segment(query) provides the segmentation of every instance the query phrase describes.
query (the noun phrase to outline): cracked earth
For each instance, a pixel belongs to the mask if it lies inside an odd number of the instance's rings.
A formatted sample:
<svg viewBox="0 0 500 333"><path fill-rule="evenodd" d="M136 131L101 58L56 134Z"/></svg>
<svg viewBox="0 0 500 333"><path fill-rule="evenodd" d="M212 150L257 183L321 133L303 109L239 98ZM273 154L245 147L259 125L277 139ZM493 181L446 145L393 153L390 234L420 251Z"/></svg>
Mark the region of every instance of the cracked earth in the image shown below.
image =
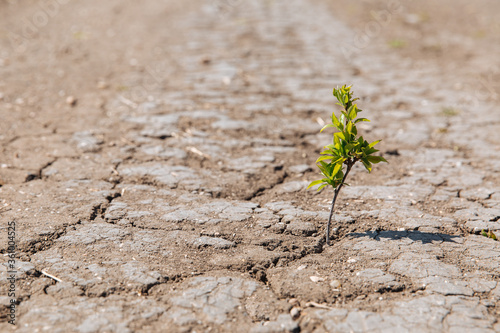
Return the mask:
<svg viewBox="0 0 500 333"><path fill-rule="evenodd" d="M485 229L500 235L500 131L499 4L492 1L397 1L349 2L316 0L234 1L55 1L41 2L0 1L0 253L0 331L31 332L500 332L500 243L480 234ZM377 165L370 176L358 165L340 194L334 217L331 246L325 246L324 233L333 191L304 190L318 176L314 161L332 134L318 131L336 108L331 88L350 83L369 122L358 126L368 140L383 139L378 148L390 164ZM16 326L9 324L7 225L16 223Z"/></svg>

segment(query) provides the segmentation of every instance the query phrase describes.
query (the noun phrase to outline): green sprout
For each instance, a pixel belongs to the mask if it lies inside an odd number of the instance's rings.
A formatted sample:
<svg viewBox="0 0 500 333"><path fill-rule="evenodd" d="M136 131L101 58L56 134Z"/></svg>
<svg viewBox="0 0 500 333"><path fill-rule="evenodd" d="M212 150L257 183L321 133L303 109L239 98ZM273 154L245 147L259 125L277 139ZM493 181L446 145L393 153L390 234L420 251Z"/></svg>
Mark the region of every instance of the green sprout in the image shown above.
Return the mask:
<svg viewBox="0 0 500 333"><path fill-rule="evenodd" d="M373 147L381 140L370 143L361 136L359 138L356 123L365 121L370 122L365 118L356 118L361 111L354 102L359 98L352 98L351 86L344 85L340 88L334 88L333 94L339 102L335 104L343 107L338 118L333 111L331 118L332 123L324 126L320 132L327 128L334 127L339 131L333 134L333 144L327 145L316 163L321 172L323 179L311 182L308 188L319 184L318 191L329 185L334 189L334 196L332 201L331 208L326 231L326 244L329 245L330 226L336 200L339 193L346 180L347 176L356 162L361 161L369 173L372 169L372 164L376 164L382 162L387 162L383 157L372 155L379 151Z"/></svg>
<svg viewBox="0 0 500 333"><path fill-rule="evenodd" d="M487 232L483 229L481 232L481 235L494 240L497 240L497 238L495 234L493 232L489 230Z"/></svg>

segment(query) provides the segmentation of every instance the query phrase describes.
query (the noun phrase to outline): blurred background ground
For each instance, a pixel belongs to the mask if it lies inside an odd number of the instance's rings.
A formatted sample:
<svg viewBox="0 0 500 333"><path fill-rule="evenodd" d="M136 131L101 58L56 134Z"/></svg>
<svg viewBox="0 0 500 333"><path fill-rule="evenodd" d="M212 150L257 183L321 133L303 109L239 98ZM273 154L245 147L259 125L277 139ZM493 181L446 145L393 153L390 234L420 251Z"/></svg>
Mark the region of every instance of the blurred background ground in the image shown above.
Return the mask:
<svg viewBox="0 0 500 333"><path fill-rule="evenodd" d="M281 1L203 0L181 1L0 1L0 215L3 231L9 221L18 221L18 331L66 331L69 324L78 332L178 330L280 332L369 331L375 329L499 332L498 315L500 263L498 242L479 235L482 228L500 232L499 96L500 92L500 4L496 1ZM333 246L327 248L322 240L332 191L303 191L318 176L313 162L331 134L317 134L335 107L331 89L341 84L351 84L370 123L359 127L369 140L382 138L379 148L390 164L377 166L370 175L356 167L338 202ZM1 285L1 329L9 330L7 284ZM6 262L7 237L1 236L0 247ZM42 272L52 273L64 282L57 282ZM3 264L0 277L5 283L7 274Z"/></svg>

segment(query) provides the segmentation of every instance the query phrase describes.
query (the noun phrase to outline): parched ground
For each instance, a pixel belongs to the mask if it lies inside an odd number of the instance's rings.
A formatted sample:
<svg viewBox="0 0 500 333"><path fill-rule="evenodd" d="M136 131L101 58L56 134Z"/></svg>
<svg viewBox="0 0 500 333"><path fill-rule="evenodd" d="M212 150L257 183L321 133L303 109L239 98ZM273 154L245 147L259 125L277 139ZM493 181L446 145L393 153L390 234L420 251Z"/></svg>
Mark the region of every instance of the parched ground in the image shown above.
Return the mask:
<svg viewBox="0 0 500 333"><path fill-rule="evenodd" d="M496 1L336 1L314 0L64 1L0 0L0 247L3 263L0 267L0 331L46 332L500 332L500 242L480 235L483 229L500 234L500 4ZM357 166L339 197L332 234L332 246L326 246L323 239L333 191L305 191L307 184L318 177L314 163L322 147L331 140L331 133L317 133L335 108L332 87L351 83L366 117L373 121L359 126L366 139L384 139L378 146L389 164L377 165L371 175ZM16 326L9 324L8 223L16 225Z"/></svg>

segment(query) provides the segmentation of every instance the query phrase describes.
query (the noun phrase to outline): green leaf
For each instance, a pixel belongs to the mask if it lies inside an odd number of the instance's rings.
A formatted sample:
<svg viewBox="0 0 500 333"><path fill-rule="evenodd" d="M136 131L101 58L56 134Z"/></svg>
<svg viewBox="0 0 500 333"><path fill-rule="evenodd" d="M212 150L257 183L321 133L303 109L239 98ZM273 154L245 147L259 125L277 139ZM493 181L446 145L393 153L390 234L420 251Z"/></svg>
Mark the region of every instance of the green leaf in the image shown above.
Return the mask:
<svg viewBox="0 0 500 333"><path fill-rule="evenodd" d="M340 132L338 132L334 134L334 137L338 137L336 138L346 141L346 137L345 137L344 133Z"/></svg>
<svg viewBox="0 0 500 333"><path fill-rule="evenodd" d="M372 168L371 164L366 158L362 158L361 160L364 166L368 172L371 172Z"/></svg>
<svg viewBox="0 0 500 333"><path fill-rule="evenodd" d="M352 126L352 132L356 137L357 133L357 127L352 123L351 122Z"/></svg>
<svg viewBox="0 0 500 333"><path fill-rule="evenodd" d="M337 127L332 124L328 124L324 126L320 131L320 134L324 129L332 127Z"/></svg>
<svg viewBox="0 0 500 333"><path fill-rule="evenodd" d="M330 159L332 159L332 156L323 156L319 157L316 161L317 164L318 162Z"/></svg>
<svg viewBox="0 0 500 333"><path fill-rule="evenodd" d="M333 90L333 94L340 103L341 100L338 89L334 88Z"/></svg>
<svg viewBox="0 0 500 333"><path fill-rule="evenodd" d="M318 191L319 191L328 185L330 184L324 184L320 186L319 186L317 190Z"/></svg>
<svg viewBox="0 0 500 333"><path fill-rule="evenodd" d="M354 134L353 131L353 123L349 121L346 127L345 131L346 133L345 132L346 141L350 141L351 135Z"/></svg>
<svg viewBox="0 0 500 333"><path fill-rule="evenodd" d="M370 122L370 120L366 118L359 118L357 119L356 119L354 123L357 124L355 123L362 122ZM358 114L360 111L362 110L358 110Z"/></svg>
<svg viewBox="0 0 500 333"><path fill-rule="evenodd" d="M350 119L352 120L356 118L357 116L357 105L355 104L353 105L351 105L347 111L349 118Z"/></svg>
<svg viewBox="0 0 500 333"><path fill-rule="evenodd" d="M316 185L323 183L323 181L321 180L317 180L312 182L311 182L307 188L305 189L308 189Z"/></svg>
<svg viewBox="0 0 500 333"><path fill-rule="evenodd" d="M332 163L338 163L343 164L346 160L346 158L341 156L339 156L338 159L334 160L332 160Z"/></svg>
<svg viewBox="0 0 500 333"><path fill-rule="evenodd" d="M346 141L341 141L340 144L339 151L341 156L342 156L347 158L348 156L348 151L346 149L346 143L347 145Z"/></svg>
<svg viewBox="0 0 500 333"><path fill-rule="evenodd" d="M376 150L378 149L366 147L363 151L363 153L367 156L379 151L380 150Z"/></svg>
<svg viewBox="0 0 500 333"><path fill-rule="evenodd" d="M343 125L336 116L335 113L332 113L332 122L337 129L341 131L343 130Z"/></svg>
<svg viewBox="0 0 500 333"><path fill-rule="evenodd" d="M366 159L370 162L374 164L380 163L381 162L385 162L387 163L386 159L381 156L367 156Z"/></svg>
<svg viewBox="0 0 500 333"><path fill-rule="evenodd" d="M375 145L381 141L382 140L378 140L376 141L375 141L370 144L369 145L370 148L374 147Z"/></svg>
<svg viewBox="0 0 500 333"><path fill-rule="evenodd" d="M328 170L329 172L328 164L322 161L318 162L321 164L317 164L318 167L326 177L329 177L329 173Z"/></svg>
<svg viewBox="0 0 500 333"><path fill-rule="evenodd" d="M340 140L338 136L334 134L334 143L335 149L337 149L338 150L340 146ZM340 131L339 133L341 133Z"/></svg>
<svg viewBox="0 0 500 333"><path fill-rule="evenodd" d="M332 164L339 164L337 163L343 164L343 163L346 159L341 156L336 156L332 158L331 163Z"/></svg>
<svg viewBox="0 0 500 333"><path fill-rule="evenodd" d="M333 170L331 179L335 178L335 177L342 168L343 163L338 163L336 164L335 165L335 166Z"/></svg>

